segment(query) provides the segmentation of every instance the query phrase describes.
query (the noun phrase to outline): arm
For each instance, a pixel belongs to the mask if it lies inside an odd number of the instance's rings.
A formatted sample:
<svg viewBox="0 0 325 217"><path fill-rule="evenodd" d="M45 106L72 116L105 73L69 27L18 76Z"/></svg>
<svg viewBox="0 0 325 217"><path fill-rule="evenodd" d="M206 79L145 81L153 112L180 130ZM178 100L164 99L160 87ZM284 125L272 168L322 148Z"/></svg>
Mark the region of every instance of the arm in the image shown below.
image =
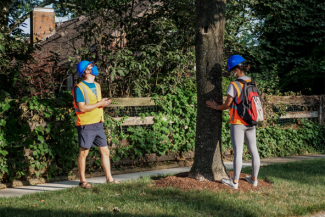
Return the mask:
<svg viewBox="0 0 325 217"><path fill-rule="evenodd" d="M103 107L104 107L110 104L112 102L109 99L105 98L101 100L101 101L91 105L86 105L85 102L77 102L78 109L82 112L89 112L96 108Z"/></svg>
<svg viewBox="0 0 325 217"><path fill-rule="evenodd" d="M230 108L233 101L233 100L232 96L228 95L226 100L224 104L220 105L219 104L217 108L217 103L214 101L207 101L206 103L208 107L213 109L220 110L226 110Z"/></svg>

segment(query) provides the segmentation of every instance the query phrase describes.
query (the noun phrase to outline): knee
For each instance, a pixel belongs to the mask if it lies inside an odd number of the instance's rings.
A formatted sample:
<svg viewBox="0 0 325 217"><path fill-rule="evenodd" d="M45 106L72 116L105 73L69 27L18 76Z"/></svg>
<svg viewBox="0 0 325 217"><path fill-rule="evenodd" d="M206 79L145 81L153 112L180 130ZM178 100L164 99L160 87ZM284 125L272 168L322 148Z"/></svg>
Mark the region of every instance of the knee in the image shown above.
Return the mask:
<svg viewBox="0 0 325 217"><path fill-rule="evenodd" d="M79 155L80 158L86 158L88 156L88 152L90 151L86 150L80 150Z"/></svg>
<svg viewBox="0 0 325 217"><path fill-rule="evenodd" d="M110 152L108 148L103 150L102 149L101 155L104 157L109 157L110 156Z"/></svg>
<svg viewBox="0 0 325 217"><path fill-rule="evenodd" d="M259 159L260 157L258 151L257 150L255 151L251 151L250 153L253 159L254 158Z"/></svg>

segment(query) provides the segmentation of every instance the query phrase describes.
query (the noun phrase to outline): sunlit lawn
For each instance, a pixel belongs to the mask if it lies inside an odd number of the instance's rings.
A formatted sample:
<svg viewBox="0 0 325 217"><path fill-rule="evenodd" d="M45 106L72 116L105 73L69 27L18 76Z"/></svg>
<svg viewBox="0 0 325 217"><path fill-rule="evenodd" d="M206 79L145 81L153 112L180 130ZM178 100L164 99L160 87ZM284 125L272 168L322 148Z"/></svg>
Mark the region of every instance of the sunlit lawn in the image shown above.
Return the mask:
<svg viewBox="0 0 325 217"><path fill-rule="evenodd" d="M148 177L123 183L119 185L96 185L93 189L87 190L78 188L27 195L20 198L0 198L0 217L8 216L12 217L21 216L139 216L259 216L285 216L302 215L325 210L325 160L321 159L267 166L260 170L259 179L267 179L274 182L274 188L245 193L237 191L223 191L215 193L207 191L199 191L183 192L177 189L153 189L153 181ZM243 172L250 173L250 168L244 168ZM114 207L118 207L119 212L113 212Z"/></svg>

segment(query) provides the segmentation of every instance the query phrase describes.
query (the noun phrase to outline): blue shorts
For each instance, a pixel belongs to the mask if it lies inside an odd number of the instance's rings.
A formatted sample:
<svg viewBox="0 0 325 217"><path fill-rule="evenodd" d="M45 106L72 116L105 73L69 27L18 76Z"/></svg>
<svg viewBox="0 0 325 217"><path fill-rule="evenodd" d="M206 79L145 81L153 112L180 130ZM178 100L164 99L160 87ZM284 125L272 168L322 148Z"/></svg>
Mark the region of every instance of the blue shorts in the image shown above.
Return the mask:
<svg viewBox="0 0 325 217"><path fill-rule="evenodd" d="M79 144L79 147L83 147L84 148L89 149L94 146L100 147L104 147L107 146L107 141L106 136L103 129L103 124L101 121L100 123L85 125L75 127L77 128Z"/></svg>

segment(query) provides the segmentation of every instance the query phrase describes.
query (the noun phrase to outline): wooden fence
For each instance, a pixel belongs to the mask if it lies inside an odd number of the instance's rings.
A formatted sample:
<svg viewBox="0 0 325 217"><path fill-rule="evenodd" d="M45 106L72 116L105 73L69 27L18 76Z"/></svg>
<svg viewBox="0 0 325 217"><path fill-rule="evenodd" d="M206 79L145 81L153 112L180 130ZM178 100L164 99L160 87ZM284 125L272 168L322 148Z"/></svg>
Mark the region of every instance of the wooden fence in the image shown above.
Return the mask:
<svg viewBox="0 0 325 217"><path fill-rule="evenodd" d="M319 106L312 111L289 111L285 115L278 117L281 119L289 119L312 118L318 118L318 122L322 124L324 123L325 113L325 95L318 96L263 96L263 104L278 106L284 105L289 106L297 105L299 106L312 107ZM114 98L114 104L110 104L107 108L122 107L128 107L151 106L156 106L155 102L153 101L151 97L147 97L143 98ZM128 117L121 126L146 125L150 125L154 123L154 116L148 116L143 119L140 117ZM35 122L29 122L29 125L32 131L38 126L42 125L44 127L48 124L45 122L41 123ZM124 117L114 117L114 119L118 121ZM226 97L222 98L225 102Z"/></svg>
<svg viewBox="0 0 325 217"><path fill-rule="evenodd" d="M319 123L322 124L324 123L325 103L325 95L321 95L319 96L268 96L263 99L264 103L271 104L274 106L282 106L280 105L289 106L302 106L306 108L312 108L314 109L310 111L303 111L287 112L286 115L280 116L280 119L290 119L311 118L317 118Z"/></svg>
<svg viewBox="0 0 325 217"><path fill-rule="evenodd" d="M324 118L324 110L325 96L263 96L263 102L265 106L269 108L269 110L273 110L274 107L287 107L298 106L306 108L307 111L292 111L286 112L286 115L279 116L279 119L290 119L313 118L317 118L319 123L323 124ZM111 165L128 164L146 162L150 162L180 160L184 160L194 158L194 152L190 151L188 152L171 154L163 156L158 156L155 154L147 154L142 158L139 157L134 159L129 158L123 159L118 162L111 163L113 164ZM107 107L118 107L141 106L156 106L153 100L149 97L147 98L115 98L114 100L117 104L111 104ZM154 124L154 116L148 116L143 119L139 117L128 117L121 126L147 125ZM115 117L114 120L120 120L124 117ZM273 113L273 111L265 111L269 112ZM224 101L227 99L224 97ZM316 110L309 110L314 109Z"/></svg>
<svg viewBox="0 0 325 217"><path fill-rule="evenodd" d="M292 111L286 112L286 114L279 117L281 119L290 119L313 118L318 118L318 122L323 125L324 121L324 111L325 95L321 95L319 96L264 96L263 99L264 104L272 105L276 107L277 106L302 106L312 108L318 105L318 109L311 111ZM114 100L117 104L111 104L107 107L115 107L138 106L156 106L155 102L149 97L145 98L115 98ZM139 117L130 117L125 120L122 126L140 125L149 125L154 123L154 116L147 116L143 120ZM124 117L115 117L114 119L119 121ZM224 97L224 101L227 99Z"/></svg>
<svg viewBox="0 0 325 217"><path fill-rule="evenodd" d="M317 119L320 124L324 124L325 94L320 96L263 96L263 102L266 108L270 110L265 112L273 113L270 108L288 106L298 106L308 108L307 110L301 111L292 111L286 112L286 115L279 116L279 119L291 119L312 118ZM131 159L131 158L122 159L121 161L112 163L112 165L137 163L146 162L168 161L175 160L183 160L194 157L194 152L190 152L178 153L162 156L158 156L155 154L147 154L142 158ZM149 97L145 98L114 98L114 104L109 104L108 109L112 108L127 107L156 106L155 102ZM128 117L121 126L133 126L150 125L154 124L154 116L148 116L143 119L140 117ZM45 122L41 123L35 122L29 122L31 130L33 130L38 126L42 125L44 127L48 124ZM124 117L112 117L118 121ZM28 152L29 153L25 153L25 156L32 154ZM226 97L224 97L225 102Z"/></svg>
<svg viewBox="0 0 325 217"><path fill-rule="evenodd" d="M146 97L148 98L114 98L114 104L109 104L111 105L107 106L108 108L117 107L121 107L140 106L156 106L155 102L153 101L151 97ZM143 125L151 125L154 123L153 118L154 120L154 116L148 116L143 119L140 117L128 117L122 124L122 126ZM119 121L124 117L114 117L115 120Z"/></svg>

